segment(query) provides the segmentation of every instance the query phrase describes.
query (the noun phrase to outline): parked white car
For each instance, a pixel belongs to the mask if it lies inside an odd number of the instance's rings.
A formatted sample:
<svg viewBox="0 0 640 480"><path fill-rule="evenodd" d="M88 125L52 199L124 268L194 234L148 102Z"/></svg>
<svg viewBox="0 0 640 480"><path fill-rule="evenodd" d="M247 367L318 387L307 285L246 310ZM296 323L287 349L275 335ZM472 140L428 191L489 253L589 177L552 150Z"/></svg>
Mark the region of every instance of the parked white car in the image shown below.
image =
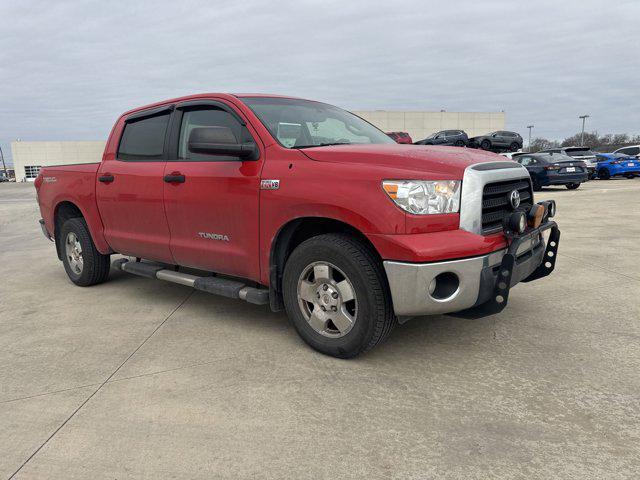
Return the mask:
<svg viewBox="0 0 640 480"><path fill-rule="evenodd" d="M625 154L631 156L636 156L640 155L640 145L635 145L633 146L629 146L617 149L612 153L616 154Z"/></svg>
<svg viewBox="0 0 640 480"><path fill-rule="evenodd" d="M522 150L518 150L517 152L503 152L498 155L500 155L512 160L517 156L523 154Z"/></svg>

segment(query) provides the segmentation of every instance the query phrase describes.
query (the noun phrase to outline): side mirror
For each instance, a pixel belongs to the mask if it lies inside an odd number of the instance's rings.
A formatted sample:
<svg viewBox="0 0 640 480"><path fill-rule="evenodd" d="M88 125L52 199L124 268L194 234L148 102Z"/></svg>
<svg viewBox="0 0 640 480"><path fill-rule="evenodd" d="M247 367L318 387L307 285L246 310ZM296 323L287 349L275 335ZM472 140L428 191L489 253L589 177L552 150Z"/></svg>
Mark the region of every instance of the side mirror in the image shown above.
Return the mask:
<svg viewBox="0 0 640 480"><path fill-rule="evenodd" d="M189 135L188 148L190 152L204 154L229 156L236 157L243 160L256 160L259 154L259 150L255 144L243 144L239 143L234 134L228 127L220 126L213 126L211 127L198 127L193 129Z"/></svg>

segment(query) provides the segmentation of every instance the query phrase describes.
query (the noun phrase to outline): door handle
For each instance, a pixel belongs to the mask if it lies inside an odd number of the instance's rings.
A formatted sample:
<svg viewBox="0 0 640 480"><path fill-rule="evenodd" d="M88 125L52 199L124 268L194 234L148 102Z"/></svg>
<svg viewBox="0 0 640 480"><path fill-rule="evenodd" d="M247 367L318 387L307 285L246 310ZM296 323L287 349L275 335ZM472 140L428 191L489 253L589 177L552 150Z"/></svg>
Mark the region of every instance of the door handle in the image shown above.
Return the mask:
<svg viewBox="0 0 640 480"><path fill-rule="evenodd" d="M185 181L185 176L181 174L175 174L165 175L164 178L164 182L169 183L184 183Z"/></svg>
<svg viewBox="0 0 640 480"><path fill-rule="evenodd" d="M98 180L103 183L109 183L114 181L114 176L110 174L105 174L98 177Z"/></svg>

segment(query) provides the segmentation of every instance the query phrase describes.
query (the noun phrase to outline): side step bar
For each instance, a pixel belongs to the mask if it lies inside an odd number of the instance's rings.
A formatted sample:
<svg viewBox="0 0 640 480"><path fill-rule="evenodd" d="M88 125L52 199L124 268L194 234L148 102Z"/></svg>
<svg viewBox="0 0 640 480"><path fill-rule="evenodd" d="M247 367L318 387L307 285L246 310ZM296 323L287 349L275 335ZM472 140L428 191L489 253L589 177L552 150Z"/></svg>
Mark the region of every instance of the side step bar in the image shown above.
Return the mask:
<svg viewBox="0 0 640 480"><path fill-rule="evenodd" d="M203 277L171 270L162 265L151 263L129 261L128 259L123 258L113 262L112 266L117 269L143 277L158 279L191 287L198 290L230 298L240 299L250 303L260 305L269 304L269 290L263 289L248 286L239 281L226 279L215 277Z"/></svg>

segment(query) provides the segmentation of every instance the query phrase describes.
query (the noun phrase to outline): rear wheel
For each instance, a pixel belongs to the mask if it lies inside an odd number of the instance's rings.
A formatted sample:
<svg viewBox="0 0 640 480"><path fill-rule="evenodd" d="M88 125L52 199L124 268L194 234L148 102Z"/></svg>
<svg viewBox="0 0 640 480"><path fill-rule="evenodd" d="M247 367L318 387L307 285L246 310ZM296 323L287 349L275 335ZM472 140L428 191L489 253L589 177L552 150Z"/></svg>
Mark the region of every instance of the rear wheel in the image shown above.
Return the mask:
<svg viewBox="0 0 640 480"><path fill-rule="evenodd" d="M628 179L632 179L636 176L632 174L628 174L624 176Z"/></svg>
<svg viewBox="0 0 640 480"><path fill-rule="evenodd" d="M58 241L61 242L61 248L64 268L71 281L80 286L89 286L104 282L108 278L110 266L110 256L101 254L96 248L94 244L84 218L72 218L63 223Z"/></svg>
<svg viewBox="0 0 640 480"><path fill-rule="evenodd" d="M283 285L284 303L288 315L302 339L312 347L325 354L341 358L351 358L371 349L386 338L396 322L392 309L390 295L381 263L366 246L354 238L344 234L326 234L311 238L300 244L289 257L284 270Z"/></svg>
<svg viewBox="0 0 640 480"><path fill-rule="evenodd" d="M460 140L456 141L454 145L458 147L463 147L465 146L464 141Z"/></svg>
<svg viewBox="0 0 640 480"><path fill-rule="evenodd" d="M606 180L610 179L611 176L609 171L607 168L603 168L598 171L598 177L601 179Z"/></svg>
<svg viewBox="0 0 640 480"><path fill-rule="evenodd" d="M580 184L581 183L570 183L565 185L567 189L571 190L575 190L575 189L579 188Z"/></svg>
<svg viewBox="0 0 640 480"><path fill-rule="evenodd" d="M489 150L491 147L491 143L490 141L485 139L485 140L482 141L480 145L483 150Z"/></svg>
<svg viewBox="0 0 640 480"><path fill-rule="evenodd" d="M514 142L510 145L510 151L512 152L516 152L520 147L518 143Z"/></svg>

